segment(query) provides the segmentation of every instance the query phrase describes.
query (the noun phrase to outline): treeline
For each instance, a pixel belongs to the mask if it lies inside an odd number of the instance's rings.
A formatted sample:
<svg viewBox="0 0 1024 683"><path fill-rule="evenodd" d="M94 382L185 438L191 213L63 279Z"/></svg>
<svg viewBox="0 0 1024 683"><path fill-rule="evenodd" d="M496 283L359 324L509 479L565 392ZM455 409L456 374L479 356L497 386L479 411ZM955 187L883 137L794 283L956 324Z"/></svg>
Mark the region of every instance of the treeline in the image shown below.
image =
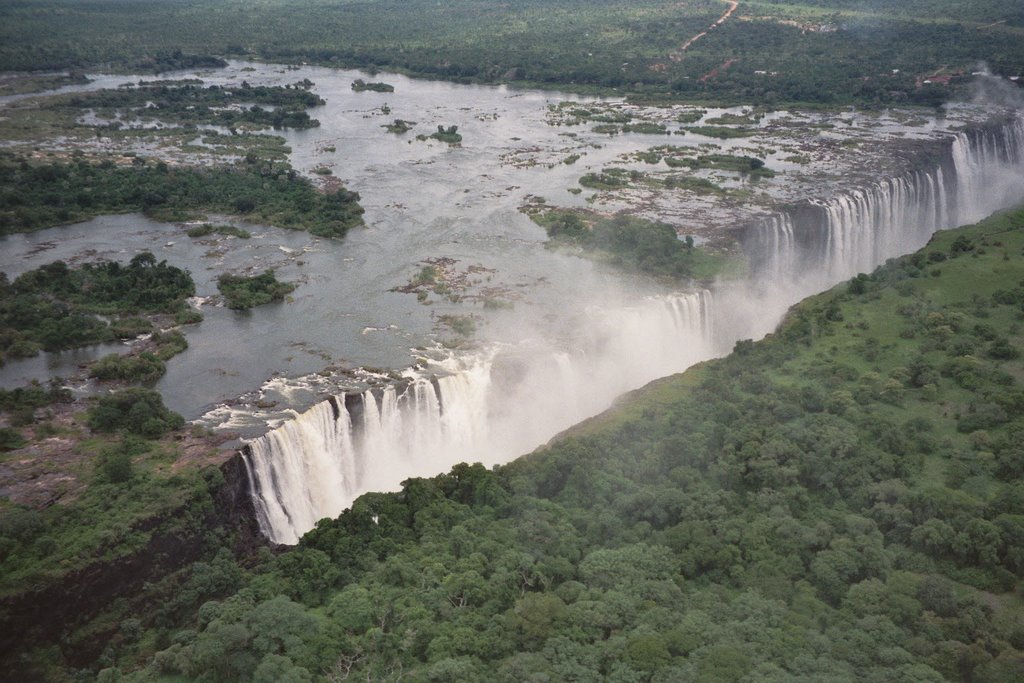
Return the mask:
<svg viewBox="0 0 1024 683"><path fill-rule="evenodd" d="M248 220L284 228L304 230L321 237L342 237L351 228L362 224L359 195L341 188L326 192L320 191L286 164L260 160L253 154L235 165L206 168L192 167L172 167L162 162L153 164L135 156L130 166L120 166L110 159L97 163L86 161L40 163L7 154L0 156L0 234L30 231L85 219L104 214L142 211L164 217L198 210L238 215Z"/></svg>
<svg viewBox="0 0 1024 683"><path fill-rule="evenodd" d="M1024 395L1020 321L1024 313L1024 210L935 238L927 248L796 306L776 334L761 342L740 341L732 355L643 389L620 407L534 454L494 470L463 464L436 478L407 480L399 493L363 495L338 520L323 520L293 549L246 570L229 563L195 565L188 599L201 608L183 630L167 629L139 615L144 631L125 631L113 641L100 677L115 678L158 649L131 681L181 675L188 679L251 680L612 681L1016 681L1024 666L1024 631L1015 615L1024 567Z"/></svg>
<svg viewBox="0 0 1024 683"><path fill-rule="evenodd" d="M476 0L458 0L440 8L427 0L390 4L375 2L348 4L336 12L320 5L298 6L288 0L275 0L245 14L211 1L191 6L187 12L151 3L131 2L131 12L107 12L103 3L85 6L60 0L0 8L0 66L7 69L80 68L108 62L131 69L156 48L168 55L179 49L291 62L308 62L369 69L387 69L460 82L514 82L585 89L631 91L645 97L743 102L878 106L899 103L936 105L958 93L979 61L986 61L998 75L1015 76L1024 71L1024 42L1019 38L1019 12L991 3L966 9L948 0L923 0L901 7L897 17L877 2L865 14L860 3L816 1L812 7L760 2L749 9L750 19L732 18L692 45L681 59L670 59L684 40L704 30L722 14L723 3L713 0L674 5L651 1L625 3L617 0L580 4L571 0L524 0L484 11ZM920 78L940 71L967 74L948 83L921 84Z"/></svg>
<svg viewBox="0 0 1024 683"><path fill-rule="evenodd" d="M160 52L150 55L146 55L129 62L130 68L134 71L142 71L156 73L179 70L223 68L227 66L227 62L222 58L207 54L186 54L177 48L168 52Z"/></svg>
<svg viewBox="0 0 1024 683"><path fill-rule="evenodd" d="M799 7L816 7L822 10L853 10L863 13L872 13L878 15L892 15L921 18L930 17L937 17L984 24L1008 24L1014 26L1024 26L1024 8L1013 6L999 0L975 0L969 3L956 3L949 0L906 0L895 7L886 0L801 0ZM785 0L759 0L760 5L793 5ZM792 6L792 11L796 11L798 7Z"/></svg>

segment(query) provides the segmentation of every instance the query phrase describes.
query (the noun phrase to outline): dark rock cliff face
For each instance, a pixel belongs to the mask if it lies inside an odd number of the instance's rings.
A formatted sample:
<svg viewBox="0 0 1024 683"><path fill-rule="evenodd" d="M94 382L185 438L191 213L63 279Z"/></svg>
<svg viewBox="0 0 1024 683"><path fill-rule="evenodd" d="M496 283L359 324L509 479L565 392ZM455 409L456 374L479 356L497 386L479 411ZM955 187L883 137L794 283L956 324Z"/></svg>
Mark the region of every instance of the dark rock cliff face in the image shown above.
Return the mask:
<svg viewBox="0 0 1024 683"><path fill-rule="evenodd" d="M150 536L145 546L134 552L111 561L99 561L52 581L44 587L0 600L0 670L14 676L22 670L21 653L38 645L63 643L63 655L71 666L84 667L94 663L118 628L117 624L90 625L85 630L89 635L70 642L67 634L86 625L119 600L127 601L134 614L145 615L150 611L146 588L195 562L211 558L219 548L210 542L208 531L223 530L236 557L244 560L267 542L260 533L248 488L248 482L240 454L235 454L219 467L223 481L215 475L209 478L210 490L184 501L177 511L141 521L132 529ZM31 680L31 675L21 676L7 680Z"/></svg>
<svg viewBox="0 0 1024 683"><path fill-rule="evenodd" d="M221 525L234 531L235 537L234 553L240 557L249 556L260 547L268 544L267 539L261 533L242 454L237 452L219 468L224 476L224 484L214 493L214 509Z"/></svg>

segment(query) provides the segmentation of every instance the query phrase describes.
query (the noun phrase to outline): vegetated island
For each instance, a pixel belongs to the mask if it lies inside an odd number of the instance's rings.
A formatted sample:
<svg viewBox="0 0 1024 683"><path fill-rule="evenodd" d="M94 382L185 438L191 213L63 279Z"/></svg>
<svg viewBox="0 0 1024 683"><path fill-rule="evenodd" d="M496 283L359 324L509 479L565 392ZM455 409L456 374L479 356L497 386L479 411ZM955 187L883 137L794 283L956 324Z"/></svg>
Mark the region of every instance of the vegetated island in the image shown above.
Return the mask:
<svg viewBox="0 0 1024 683"><path fill-rule="evenodd" d="M357 79L351 83L351 89L356 92L371 91L389 93L394 92L394 86L383 82L366 82L362 79Z"/></svg>
<svg viewBox="0 0 1024 683"><path fill-rule="evenodd" d="M756 129L741 127L719 126L710 126L697 126L685 128L688 132L708 137L723 139L743 138L752 136L756 133Z"/></svg>
<svg viewBox="0 0 1024 683"><path fill-rule="evenodd" d="M412 130L416 123L415 121L408 121L401 119L396 119L390 124L383 124L382 127L386 128L387 132L400 135Z"/></svg>
<svg viewBox="0 0 1024 683"><path fill-rule="evenodd" d="M552 208L542 204L531 204L522 208L532 219L546 229L551 247L575 249L586 256L626 271L677 280L689 280L707 282L720 278L738 278L746 272L746 260L736 247L696 245L692 236L680 237L675 228L667 224L625 214L605 216L584 210Z"/></svg>
<svg viewBox="0 0 1024 683"><path fill-rule="evenodd" d="M744 179L754 182L775 176L775 171L765 165L764 160L754 157L720 153L702 154L693 149L667 145L662 145L629 155L628 159L635 159L655 166L663 161L672 172L647 173L641 170L610 166L584 174L578 181L581 187L602 191L612 191L636 188L661 189L688 192L700 195L717 195L725 197L738 197L743 196L737 190L724 188L707 178L687 172L710 170L735 172ZM574 163L577 159L569 156L563 163Z"/></svg>
<svg viewBox="0 0 1024 683"><path fill-rule="evenodd" d="M456 145L462 142L462 135L457 132L459 126L455 125L448 126L447 128L442 125L438 125L437 131L428 136L424 134L417 135L417 140L423 141L429 139L434 139L452 145Z"/></svg>
<svg viewBox="0 0 1024 683"><path fill-rule="evenodd" d="M216 234L216 235L236 237L240 239L250 239L252 235L249 231L239 228L235 226L222 224L218 225L207 223L190 228L185 233L191 238L201 238Z"/></svg>
<svg viewBox="0 0 1024 683"><path fill-rule="evenodd" d="M190 273L156 260L152 253L142 251L126 265L110 261L84 264L72 269L60 260L25 273L9 284L5 275L0 274L0 360L36 356L40 351L53 352L116 340L134 340L131 350L123 354L112 353L87 365L85 374L98 380L122 383L153 382L166 374L165 362L188 347L184 334L172 327L200 322L203 316L187 305L187 298L196 293Z"/></svg>
<svg viewBox="0 0 1024 683"><path fill-rule="evenodd" d="M29 73L0 75L0 96L35 93L59 88L68 85L82 85L92 82L82 71L72 71L64 74L41 74Z"/></svg>
<svg viewBox="0 0 1024 683"><path fill-rule="evenodd" d="M53 352L118 339L128 339L154 331L154 320L162 317L179 324L194 321L195 314L185 301L196 292L189 272L156 260L152 253L142 251L127 264L110 261L83 264L75 268L68 267L63 261L57 261L22 274L10 283L5 275L0 273L0 359L30 357L42 350Z"/></svg>
<svg viewBox="0 0 1024 683"><path fill-rule="evenodd" d="M522 295L512 287L489 284L494 270L475 263L461 269L457 267L458 261L450 257L434 257L421 262L419 271L404 285L392 288L388 291L415 294L418 302L427 306L436 302L430 298L431 294L450 303L479 303L485 309L511 309ZM460 338L444 340L444 345L450 348L460 347L476 333L479 316L472 314L459 315L448 313L432 314L438 327L454 332Z"/></svg>
<svg viewBox="0 0 1024 683"><path fill-rule="evenodd" d="M1024 209L935 236L925 248L796 305L775 333L761 342L739 341L732 354L652 384L534 453L495 469L463 464L438 477L408 479L397 493L366 493L336 520L322 520L297 546L280 553L258 552L220 511L225 477L218 468L166 470L175 457L173 440L149 440L177 423L145 389L98 400L85 419L99 440L83 457L93 468L68 503L38 508L4 503L0 590L9 609L5 669L35 678L80 667L89 652L101 677L215 676L221 680L310 679L313 670L385 681L393 673L455 672L455 680L558 678L569 669L582 680L598 680L609 667L634 680L836 679L1015 680L1024 659L1016 616L1022 575L1023 413ZM88 582L142 556L158 557L143 581L126 575L117 601L89 601ZM160 547L189 548L191 560L150 551ZM3 436L35 440L36 423ZM21 400L48 400L42 389ZM291 644L269 652L267 642Z"/></svg>
<svg viewBox="0 0 1024 683"><path fill-rule="evenodd" d="M217 125L230 128L239 127L280 129L284 128L305 129L317 127L321 124L309 116L305 109L325 104L324 100L310 90L304 82L286 86L253 86L244 80L238 87L211 85L206 87L187 81L167 81L161 82L130 84L125 87L50 97L42 103L42 110L92 110L98 118L108 120L108 126L117 129L135 120L158 119L166 123L184 125ZM259 105L270 105L270 110Z"/></svg>
<svg viewBox="0 0 1024 683"><path fill-rule="evenodd" d="M188 348L188 342L179 330L162 331L158 330L151 333L145 343L138 345L134 351L124 355L109 354L100 359L89 364L87 370L88 376L102 381L124 383L153 383L166 373L166 361Z"/></svg>
<svg viewBox="0 0 1024 683"><path fill-rule="evenodd" d="M0 151L0 234L23 232L79 221L103 214L139 211L162 220L189 220L198 212L224 213L240 216L248 221L307 231L320 237L342 237L350 229L362 224L363 209L359 204L359 195L336 185L323 192L285 163L262 160L252 153L239 162L208 168L170 165L163 162L152 163L141 157L108 157L101 160L45 161Z"/></svg>
<svg viewBox="0 0 1024 683"><path fill-rule="evenodd" d="M269 303L282 301L297 287L294 283L278 281L273 270L268 270L258 275L252 276L233 275L225 273L218 277L217 284L218 289L224 297L229 308L236 310L245 310Z"/></svg>

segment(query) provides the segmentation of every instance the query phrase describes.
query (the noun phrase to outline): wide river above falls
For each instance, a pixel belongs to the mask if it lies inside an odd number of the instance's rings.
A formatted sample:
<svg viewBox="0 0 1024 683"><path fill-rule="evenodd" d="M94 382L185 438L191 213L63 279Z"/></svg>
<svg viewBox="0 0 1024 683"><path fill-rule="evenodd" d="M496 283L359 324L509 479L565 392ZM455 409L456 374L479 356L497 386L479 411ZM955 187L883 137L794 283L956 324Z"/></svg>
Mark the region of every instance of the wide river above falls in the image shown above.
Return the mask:
<svg viewBox="0 0 1024 683"><path fill-rule="evenodd" d="M124 261L145 248L193 274L200 298L216 294L215 277L226 271L251 273L274 267L279 278L300 283L291 301L240 313L216 306L203 306L204 322L185 330L190 349L169 361L167 374L157 385L169 406L191 419L263 386L265 402L305 407L320 395L320 387L292 379L316 375L325 368L402 370L413 365L420 350L458 337L438 321L441 315L474 315L480 341L514 344L528 338L571 350L584 311L628 309L651 297L670 294L663 284L623 275L583 259L544 248L545 233L518 210L528 197L543 197L557 206L584 206L589 192L577 193L579 176L609 165L642 169L641 161L623 161L622 156L661 144L694 145L714 143L725 152L742 143L685 135L597 134L585 126L551 126L551 106L575 97L554 93L414 80L397 75L235 62L229 68L199 73L205 84L282 85L308 78L328 104L309 110L321 127L281 133L292 150L289 161L304 174L323 167L362 197L366 224L339 241L264 226L247 226L254 238L190 239L183 225L159 223L137 215L105 216L84 223L0 238L0 270L11 276L54 260L116 259ZM452 303L434 295L426 306L413 295L392 290L411 281L426 259L454 258L454 268L475 283L469 293L487 290L514 307L486 310L480 301ZM112 351L107 347L13 362L0 369L0 384L9 388L30 379L72 375L85 359ZM415 137L454 124L464 139L460 147ZM385 81L395 86L394 93L354 92L350 85L355 78ZM139 78L103 76L87 86L74 86L63 91L113 87ZM767 165L783 171L792 166L785 151L766 150ZM417 123L404 135L389 134L382 126L398 118ZM931 134L936 124L914 127L911 134ZM765 311L765 329L775 322L777 311ZM579 153L578 163L564 163Z"/></svg>

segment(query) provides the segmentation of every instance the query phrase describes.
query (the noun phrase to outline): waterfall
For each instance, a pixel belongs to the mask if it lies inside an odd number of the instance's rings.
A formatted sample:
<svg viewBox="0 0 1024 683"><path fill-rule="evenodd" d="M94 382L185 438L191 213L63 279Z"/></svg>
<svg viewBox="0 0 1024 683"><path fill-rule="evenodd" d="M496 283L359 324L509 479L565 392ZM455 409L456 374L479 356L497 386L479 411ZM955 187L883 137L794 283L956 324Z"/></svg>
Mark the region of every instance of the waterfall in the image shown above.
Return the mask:
<svg viewBox="0 0 1024 683"><path fill-rule="evenodd" d="M743 240L761 291L773 292L786 291L798 299L862 272L869 272L889 258L920 249L936 231L974 222L1018 202L1024 194L1024 118L1018 116L1007 124L959 132L952 140L944 160L930 169L912 171L898 177L884 179L826 201L810 201L791 210L771 216L748 230Z"/></svg>
<svg viewBox="0 0 1024 683"><path fill-rule="evenodd" d="M534 339L515 345L492 345L474 354L452 355L427 362L427 367L407 370L399 383L331 397L248 444L242 451L262 532L275 543L293 544L322 517L335 517L365 491L394 490L408 477L435 475L464 460L494 465L507 461L544 443L553 435L606 408L615 397L659 377L678 372L713 353L710 292L646 298L630 308L588 310L581 334L566 348L555 348Z"/></svg>
<svg viewBox="0 0 1024 683"><path fill-rule="evenodd" d="M923 246L935 231L976 221L1024 197L1024 119L1016 118L1010 124L958 133L936 166L879 181L827 201L810 201L751 226L742 241L751 263L751 282L693 294L647 298L627 308L587 310L574 338L557 347L535 340L513 345L494 345L473 354L453 355L406 372L401 383L333 397L247 445L243 452L261 528L272 541L293 544L321 518L336 516L366 490L395 490L405 478L433 475L463 461L499 464L531 450L564 429L606 408L616 396L727 350L736 339L760 336L773 328L787 307L808 295Z"/></svg>
<svg viewBox="0 0 1024 683"><path fill-rule="evenodd" d="M350 490L356 479L351 424L347 412L334 401L324 401L248 445L243 455L261 530L276 530L269 537L278 542L295 543L298 539L293 529L310 530L320 518L339 514L344 508L338 506L338 492ZM310 455L327 452L335 453L337 457L325 458Z"/></svg>

